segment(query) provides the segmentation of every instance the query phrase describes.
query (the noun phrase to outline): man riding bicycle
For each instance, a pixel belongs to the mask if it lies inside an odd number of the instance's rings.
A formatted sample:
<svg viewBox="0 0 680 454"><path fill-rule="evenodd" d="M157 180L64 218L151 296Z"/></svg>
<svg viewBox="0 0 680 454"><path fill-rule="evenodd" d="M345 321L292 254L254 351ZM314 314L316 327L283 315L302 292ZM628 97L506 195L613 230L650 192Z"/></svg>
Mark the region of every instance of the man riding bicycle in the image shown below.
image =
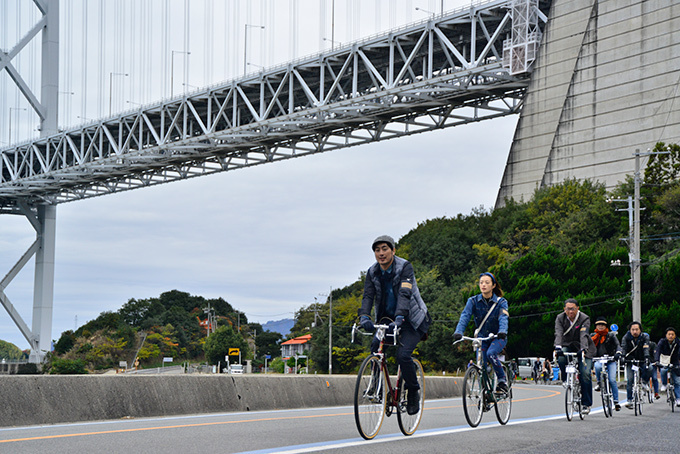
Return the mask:
<svg viewBox="0 0 680 454"><path fill-rule="evenodd" d="M412 354L418 343L427 333L431 320L425 304L420 295L411 263L404 259L395 255L395 243L392 237L385 235L377 237L371 246L377 261L367 271L361 308L357 311L362 329L371 332L375 330L374 325L369 316L372 308L375 308L375 320L379 322L389 318L392 331L396 327L400 328L399 341L396 358L401 371L407 393L407 414L412 415L419 413L420 402L419 389L415 365L412 358ZM380 340L374 337L370 348L373 353L378 351Z"/></svg>
<svg viewBox="0 0 680 454"><path fill-rule="evenodd" d="M658 342L656 352L655 359L661 368L662 390L665 392L667 368L671 367L671 377L674 383L676 400L676 406L680 407L680 341L676 336L676 329L669 326L666 330L665 337ZM667 385L672 386L669 382Z"/></svg>
<svg viewBox="0 0 680 454"><path fill-rule="evenodd" d="M618 386L616 380L616 365L622 354L621 346L615 332L609 330L606 317L598 317L595 323L595 331L591 336L596 348L596 357L611 356L614 360L607 363L606 367L616 411L620 411ZM594 365L597 381L595 389L596 393L600 391L600 379L602 367L602 363L598 361Z"/></svg>
<svg viewBox="0 0 680 454"><path fill-rule="evenodd" d="M629 324L627 333L623 336L622 343L622 352L625 360L637 360L645 363L639 366L642 383L648 383L650 378L650 369L649 336L642 332L641 325L639 321L634 321ZM627 399L626 408L633 409L634 405L632 401L633 394L632 393L634 374L632 368L632 364L627 364Z"/></svg>
<svg viewBox="0 0 680 454"><path fill-rule="evenodd" d="M579 379L582 391L581 401L583 414L587 416L592 405L592 381L591 377L592 359L595 354L595 345L589 335L590 323L589 316L579 311L579 305L576 299L570 298L565 301L564 312L557 316L555 322L555 352L561 372L561 381L566 382L566 368L567 360L563 352L578 353Z"/></svg>
<svg viewBox="0 0 680 454"><path fill-rule="evenodd" d="M483 341L481 346L484 364L491 363L498 380L496 391L506 393L508 392L507 378L503 369L499 356L507 344L508 320L509 316L507 300L503 296L503 292L494 275L488 271L480 275L479 282L481 293L469 298L462 313L454 334L454 340L460 340L470 320L473 316L477 330L474 337L487 337L492 333L497 335L494 339Z"/></svg>

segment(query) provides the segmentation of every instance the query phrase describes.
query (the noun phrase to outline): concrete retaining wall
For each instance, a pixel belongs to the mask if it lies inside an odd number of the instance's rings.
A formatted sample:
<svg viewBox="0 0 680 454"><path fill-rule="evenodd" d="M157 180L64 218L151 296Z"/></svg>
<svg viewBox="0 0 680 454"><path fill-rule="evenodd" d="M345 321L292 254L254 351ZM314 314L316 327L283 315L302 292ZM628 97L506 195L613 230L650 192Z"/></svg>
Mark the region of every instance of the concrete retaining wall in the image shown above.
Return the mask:
<svg viewBox="0 0 680 454"><path fill-rule="evenodd" d="M0 377L0 392L3 402L3 410L0 414L0 426L18 426L112 419L237 411L251 411L348 405L352 404L356 377L347 375L313 375L305 376L253 375L234 376L224 375L136 375L72 376L14 375ZM460 396L462 378L450 377L426 377L426 399Z"/></svg>

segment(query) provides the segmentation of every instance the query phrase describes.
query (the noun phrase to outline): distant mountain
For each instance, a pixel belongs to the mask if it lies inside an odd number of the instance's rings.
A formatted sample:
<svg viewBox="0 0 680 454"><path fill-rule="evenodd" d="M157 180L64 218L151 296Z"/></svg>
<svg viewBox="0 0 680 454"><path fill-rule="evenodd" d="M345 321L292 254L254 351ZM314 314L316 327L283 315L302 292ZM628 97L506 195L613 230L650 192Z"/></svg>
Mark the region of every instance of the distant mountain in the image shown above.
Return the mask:
<svg viewBox="0 0 680 454"><path fill-rule="evenodd" d="M290 333L291 330L295 323L294 319L284 319L276 321L269 321L261 325L265 331L277 332L285 336Z"/></svg>

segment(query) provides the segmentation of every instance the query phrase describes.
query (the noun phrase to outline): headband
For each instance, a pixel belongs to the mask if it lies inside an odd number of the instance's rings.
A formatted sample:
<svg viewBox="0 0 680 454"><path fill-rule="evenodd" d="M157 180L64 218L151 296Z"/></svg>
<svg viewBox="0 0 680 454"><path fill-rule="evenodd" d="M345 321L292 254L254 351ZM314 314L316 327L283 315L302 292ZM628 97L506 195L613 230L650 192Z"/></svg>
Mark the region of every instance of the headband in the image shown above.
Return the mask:
<svg viewBox="0 0 680 454"><path fill-rule="evenodd" d="M488 276L492 279L492 283L495 284L497 284L495 276L492 273L488 272L483 272L485 273L481 273L479 277L481 278L483 276Z"/></svg>

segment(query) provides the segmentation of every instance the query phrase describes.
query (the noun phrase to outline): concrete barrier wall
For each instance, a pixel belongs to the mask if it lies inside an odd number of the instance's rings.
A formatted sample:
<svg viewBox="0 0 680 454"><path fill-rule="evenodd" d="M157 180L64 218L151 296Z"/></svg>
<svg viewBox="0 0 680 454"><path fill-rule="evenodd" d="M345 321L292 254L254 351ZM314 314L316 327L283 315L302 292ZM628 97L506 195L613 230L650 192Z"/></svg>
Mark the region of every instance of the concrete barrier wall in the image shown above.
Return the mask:
<svg viewBox="0 0 680 454"><path fill-rule="evenodd" d="M344 375L311 375L307 376L255 375L117 375L87 376L14 375L0 377L0 393L3 403L3 410L0 414L0 426L18 426L128 418L239 411L248 411L352 405L356 376ZM425 394L427 399L459 396L463 378L451 377L426 377Z"/></svg>

